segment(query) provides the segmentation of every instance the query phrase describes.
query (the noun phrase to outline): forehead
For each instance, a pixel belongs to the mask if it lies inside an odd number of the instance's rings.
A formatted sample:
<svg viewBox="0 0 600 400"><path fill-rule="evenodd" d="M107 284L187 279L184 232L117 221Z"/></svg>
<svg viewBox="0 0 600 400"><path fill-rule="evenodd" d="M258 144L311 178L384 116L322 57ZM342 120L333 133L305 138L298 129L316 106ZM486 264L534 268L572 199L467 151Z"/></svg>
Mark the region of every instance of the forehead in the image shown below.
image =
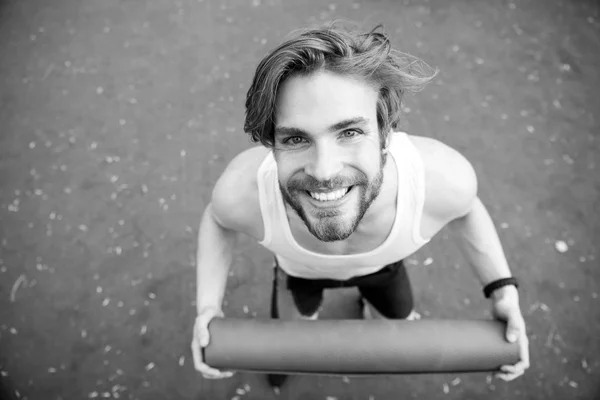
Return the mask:
<svg viewBox="0 0 600 400"><path fill-rule="evenodd" d="M276 126L302 127L303 129L317 131L343 120L360 117L376 122L376 107L378 96L377 91L366 82L325 71L321 71L307 76L294 76L285 81L279 90L277 101Z"/></svg>

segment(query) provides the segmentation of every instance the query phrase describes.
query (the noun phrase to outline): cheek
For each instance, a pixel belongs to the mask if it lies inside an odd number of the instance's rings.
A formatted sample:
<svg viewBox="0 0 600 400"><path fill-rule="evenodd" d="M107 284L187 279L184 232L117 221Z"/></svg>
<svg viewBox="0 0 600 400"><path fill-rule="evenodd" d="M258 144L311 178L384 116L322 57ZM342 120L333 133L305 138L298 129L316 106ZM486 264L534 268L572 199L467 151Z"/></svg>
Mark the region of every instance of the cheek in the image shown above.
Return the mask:
<svg viewBox="0 0 600 400"><path fill-rule="evenodd" d="M278 155L275 155L275 159L277 166L278 173L280 180L285 181L289 180L297 171L303 167L306 157L302 157L302 155L298 153L287 152L283 155L281 151Z"/></svg>
<svg viewBox="0 0 600 400"><path fill-rule="evenodd" d="M358 166L370 177L374 176L379 171L381 160L381 150L377 141L369 140L363 143L354 150L353 159L356 160Z"/></svg>
<svg viewBox="0 0 600 400"><path fill-rule="evenodd" d="M293 178L294 174L294 170L293 166L288 163L282 162L277 162L277 174L279 182L281 186L286 187Z"/></svg>

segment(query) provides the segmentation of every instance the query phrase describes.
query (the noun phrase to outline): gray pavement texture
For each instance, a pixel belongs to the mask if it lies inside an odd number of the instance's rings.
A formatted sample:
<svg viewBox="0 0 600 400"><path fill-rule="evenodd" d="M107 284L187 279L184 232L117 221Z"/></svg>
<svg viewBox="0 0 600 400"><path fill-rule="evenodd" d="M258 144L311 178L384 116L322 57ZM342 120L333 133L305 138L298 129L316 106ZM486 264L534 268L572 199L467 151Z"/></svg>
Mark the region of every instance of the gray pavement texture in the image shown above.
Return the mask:
<svg viewBox="0 0 600 400"><path fill-rule="evenodd" d="M467 1L417 0L301 1L267 0L179 1L0 0L0 395L3 399L62 400L97 398L146 399L600 399L599 224L600 162L600 4L594 1L538 0ZM291 30L342 18L370 27L382 22L399 50L421 57L441 73L424 91L406 100L404 131L437 138L463 152L473 163L480 178L480 194L495 220L513 271L521 281L522 305L530 334L532 366L525 375L510 383L488 379L487 374L390 376L373 378L294 377L277 397L258 374L240 373L224 381L205 381L194 370L189 349L195 309L194 253L198 222L216 179L232 156L252 145L242 130L245 94L258 61ZM408 260L419 312L428 318L473 318L490 316L477 282L445 231ZM237 249L226 298L226 315L251 318L268 316L271 255L244 238ZM327 315L333 319L343 307L344 295L330 295Z"/></svg>

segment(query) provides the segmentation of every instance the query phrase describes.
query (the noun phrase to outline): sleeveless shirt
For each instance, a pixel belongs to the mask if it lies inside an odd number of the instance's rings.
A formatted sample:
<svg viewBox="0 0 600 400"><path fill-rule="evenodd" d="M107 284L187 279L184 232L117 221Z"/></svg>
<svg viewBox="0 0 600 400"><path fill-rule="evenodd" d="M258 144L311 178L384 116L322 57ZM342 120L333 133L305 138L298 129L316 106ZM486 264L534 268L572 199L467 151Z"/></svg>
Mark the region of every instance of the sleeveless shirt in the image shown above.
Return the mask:
<svg viewBox="0 0 600 400"><path fill-rule="evenodd" d="M337 255L321 254L301 247L294 238L290 228L283 199L278 182L277 165L272 153L269 152L257 170L260 209L264 226L264 237L258 243L273 253L277 259L279 265L288 275L310 279L326 279L345 280L357 276L373 273L387 265L402 260L415 252L430 240L421 237L420 225L424 202L425 187L424 170L421 156L405 132L391 132L388 155L392 157L397 167L398 180L397 185L396 211L391 231L383 243L375 249L357 254Z"/></svg>

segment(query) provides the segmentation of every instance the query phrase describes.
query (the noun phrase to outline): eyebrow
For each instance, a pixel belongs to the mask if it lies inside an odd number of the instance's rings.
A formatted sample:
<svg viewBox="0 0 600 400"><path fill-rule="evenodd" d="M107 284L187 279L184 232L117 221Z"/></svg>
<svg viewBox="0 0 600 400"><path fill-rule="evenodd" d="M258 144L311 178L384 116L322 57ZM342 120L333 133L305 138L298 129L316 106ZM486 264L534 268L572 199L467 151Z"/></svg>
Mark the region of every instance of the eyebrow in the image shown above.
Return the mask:
<svg viewBox="0 0 600 400"><path fill-rule="evenodd" d="M350 126L367 124L369 120L363 117L357 117L355 118L345 119L330 126L326 129L330 132L333 132L344 129ZM290 136L310 136L309 133L299 128L291 127L280 126L275 128L275 135Z"/></svg>

